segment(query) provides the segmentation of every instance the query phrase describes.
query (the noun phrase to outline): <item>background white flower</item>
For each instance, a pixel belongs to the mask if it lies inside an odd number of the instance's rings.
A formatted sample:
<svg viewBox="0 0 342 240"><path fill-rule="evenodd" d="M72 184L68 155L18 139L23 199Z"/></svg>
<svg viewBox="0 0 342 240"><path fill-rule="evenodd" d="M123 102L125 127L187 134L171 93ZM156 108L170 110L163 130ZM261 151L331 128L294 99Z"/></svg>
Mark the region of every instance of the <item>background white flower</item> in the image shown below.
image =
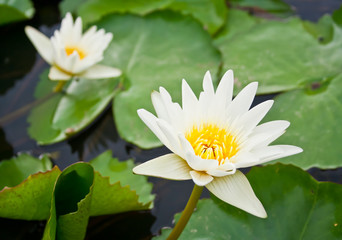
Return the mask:
<svg viewBox="0 0 342 240"><path fill-rule="evenodd" d="M232 100L234 79L233 72L229 69L222 78L215 93L209 71L205 74L203 82L203 90L198 99L184 79L182 85L182 109L178 103L173 103L171 97L167 91L161 87L159 92L152 92L152 101L158 117L143 109L138 110L139 116L167 148L174 153L162 156L144 163L134 168L133 173L177 180L183 180L192 179L198 186L205 186L217 197L226 202L259 217L267 217L265 210L253 191L246 177L237 168L249 167L276 159L302 152L301 148L288 145L279 145L269 146L269 144L283 134L289 125L289 121L272 121L257 126L272 106L273 100L266 101L249 110L257 90L257 82L252 83L247 86Z"/></svg>
<svg viewBox="0 0 342 240"><path fill-rule="evenodd" d="M79 16L74 23L71 14L67 13L65 17L62 21L60 30L56 30L50 39L37 30L29 26L25 27L25 32L39 53L51 66L49 74L49 78L52 80L69 80L71 77L76 76L83 77L89 79L94 79L116 77L121 75L121 70L107 66L96 64L103 60L103 52L111 41L113 36L111 33L107 33L102 29L96 31L96 26L92 26L89 30L82 34L82 20Z"/></svg>

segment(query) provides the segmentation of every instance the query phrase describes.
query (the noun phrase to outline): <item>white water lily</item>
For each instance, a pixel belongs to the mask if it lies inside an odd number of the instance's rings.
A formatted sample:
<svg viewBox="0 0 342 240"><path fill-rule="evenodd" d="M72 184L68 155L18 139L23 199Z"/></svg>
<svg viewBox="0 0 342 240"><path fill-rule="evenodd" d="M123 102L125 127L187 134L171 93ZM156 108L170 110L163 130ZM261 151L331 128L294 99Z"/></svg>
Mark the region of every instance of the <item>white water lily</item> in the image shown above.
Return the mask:
<svg viewBox="0 0 342 240"><path fill-rule="evenodd" d="M60 30L56 30L50 39L34 28L26 25L25 32L43 59L51 65L49 76L50 80L56 80L65 81L70 79L75 76L91 79L107 78L116 77L121 75L121 71L118 69L98 64L103 58L103 53L112 39L113 35L110 33L105 33L104 29L97 30L96 26L92 26L89 30L82 34L82 20L79 16L74 23L70 13L67 13L65 17L62 21Z"/></svg>
<svg viewBox="0 0 342 240"><path fill-rule="evenodd" d="M209 191L222 200L254 215L263 218L267 217L266 211L256 196L245 175L236 169L248 167L264 163L273 160L302 152L301 148L288 145L279 145L269 146L269 144L283 134L290 122L281 120L268 122L257 126L273 104L273 100L266 101L249 110L257 90L257 82L247 85L232 101L234 80L233 73L230 69L223 76L216 91L214 89L209 71L205 74L203 82L203 90L198 100L185 80L182 83L182 109L178 103L173 103L171 97L167 91L161 87L159 92L152 92L152 102L158 117L143 109L138 109L138 115L166 147L170 149L173 153L156 158L139 165L133 169L134 173L176 180L185 180L192 179L196 185L206 187Z"/></svg>

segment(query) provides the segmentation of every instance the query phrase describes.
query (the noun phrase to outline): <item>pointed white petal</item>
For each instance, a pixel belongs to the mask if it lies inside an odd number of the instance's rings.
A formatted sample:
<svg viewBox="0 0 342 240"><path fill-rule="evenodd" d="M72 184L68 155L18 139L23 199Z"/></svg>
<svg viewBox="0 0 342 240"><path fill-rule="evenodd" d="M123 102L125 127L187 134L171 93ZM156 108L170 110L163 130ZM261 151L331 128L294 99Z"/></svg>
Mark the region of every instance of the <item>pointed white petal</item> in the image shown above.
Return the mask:
<svg viewBox="0 0 342 240"><path fill-rule="evenodd" d="M247 151L240 151L231 159L235 164L236 168L242 168L251 166L258 165L260 161L260 159L257 154L253 154Z"/></svg>
<svg viewBox="0 0 342 240"><path fill-rule="evenodd" d="M204 93L206 93L209 97L213 97L214 93L214 89L212 80L211 75L209 71L208 70L205 74L203 82L203 87Z"/></svg>
<svg viewBox="0 0 342 240"><path fill-rule="evenodd" d="M217 95L219 99L220 99L225 102L223 103L226 105L230 103L232 99L233 93L234 79L232 70L228 70L224 75L221 80L216 91L216 95Z"/></svg>
<svg viewBox="0 0 342 240"><path fill-rule="evenodd" d="M263 102L254 107L243 115L240 120L240 124L243 125L243 130L245 134L250 134L250 131L254 129L257 125L264 117L268 111L269 111L272 106L274 101L273 100L269 100L264 102Z"/></svg>
<svg viewBox="0 0 342 240"><path fill-rule="evenodd" d="M264 208L259 200L255 195L253 190L246 177L240 171L236 171L235 175L230 175L223 177L218 177L208 184L206 186L210 192L220 199L234 206L261 218L266 218L267 216L266 212Z"/></svg>
<svg viewBox="0 0 342 240"><path fill-rule="evenodd" d="M182 105L184 120L184 125L183 123L184 128L183 132L187 131L187 129L192 127L196 122L198 118L198 101L196 96L191 89L187 82L183 79L182 84Z"/></svg>
<svg viewBox="0 0 342 240"><path fill-rule="evenodd" d="M26 26L25 29L25 31L27 35L43 59L51 65L53 62L53 47L51 42L49 38L48 38L40 32L34 28L30 27L31 26Z"/></svg>
<svg viewBox="0 0 342 240"><path fill-rule="evenodd" d="M196 105L197 101L197 99L195 95L190 87L187 82L183 79L182 82L182 107L184 111L184 112L188 112L188 111L192 112L193 111L193 107Z"/></svg>
<svg viewBox="0 0 342 240"><path fill-rule="evenodd" d="M163 119L167 121L169 118L169 116L166 108L159 92L155 91L153 91L151 95L152 103L153 105L155 110L158 117L159 118Z"/></svg>
<svg viewBox="0 0 342 240"><path fill-rule="evenodd" d="M172 147L168 140L160 129L156 122L157 120L157 118L152 114L144 109L140 109L137 111L138 115L146 125L157 137L166 147L172 151Z"/></svg>
<svg viewBox="0 0 342 240"><path fill-rule="evenodd" d="M257 82L252 82L243 89L241 91L233 100L227 109L227 113L234 118L239 116L243 114L248 111L252 103L255 96L258 84Z"/></svg>
<svg viewBox="0 0 342 240"><path fill-rule="evenodd" d="M83 77L89 79L95 79L108 78L112 78L117 77L121 75L121 70L107 66L101 65L97 64L99 65L95 65L87 69L87 70L77 76Z"/></svg>
<svg viewBox="0 0 342 240"><path fill-rule="evenodd" d="M72 75L70 75L64 72L53 66L50 69L48 76L50 80L63 81L65 81L71 79Z"/></svg>
<svg viewBox="0 0 342 240"><path fill-rule="evenodd" d="M172 127L178 131L183 131L184 127L184 124L182 110L179 104L177 103L172 102L172 99L169 93L162 87L160 87L160 95L166 110L168 114L168 119L164 119L172 125Z"/></svg>
<svg viewBox="0 0 342 240"><path fill-rule="evenodd" d="M157 119L156 122L160 129L168 140L169 143L172 148L172 151L178 155L179 155L184 158L184 156L181 145L176 132L165 120L161 119Z"/></svg>
<svg viewBox="0 0 342 240"><path fill-rule="evenodd" d="M178 180L187 180L192 178L190 174L191 169L188 165L185 160L174 154L168 154L148 161L137 166L132 170L136 174L158 177L169 179Z"/></svg>
<svg viewBox="0 0 342 240"><path fill-rule="evenodd" d="M264 148L258 149L259 150L254 152L260 157L260 160L258 164L260 164L277 159L282 158L300 153L304 150L303 149L299 147L290 145L276 145L272 146L268 146ZM278 154L270 154L270 152L274 149L281 149Z"/></svg>
<svg viewBox="0 0 342 240"><path fill-rule="evenodd" d="M278 121L273 121L265 123L262 124L254 128L253 132L249 135L248 139L243 143L243 148L249 151L249 150L256 149L264 147L268 145L283 134L284 134L285 130L291 124L287 121L283 120L276 120Z"/></svg>
<svg viewBox="0 0 342 240"><path fill-rule="evenodd" d="M290 124L291 123L285 120L274 120L276 121L272 121L264 123L258 126L253 130L253 134L256 134L266 132L274 132L283 131L289 127Z"/></svg>
<svg viewBox="0 0 342 240"><path fill-rule="evenodd" d="M206 174L205 172L191 171L190 170L190 174L195 184L199 186L204 186L211 182L214 178L210 175Z"/></svg>

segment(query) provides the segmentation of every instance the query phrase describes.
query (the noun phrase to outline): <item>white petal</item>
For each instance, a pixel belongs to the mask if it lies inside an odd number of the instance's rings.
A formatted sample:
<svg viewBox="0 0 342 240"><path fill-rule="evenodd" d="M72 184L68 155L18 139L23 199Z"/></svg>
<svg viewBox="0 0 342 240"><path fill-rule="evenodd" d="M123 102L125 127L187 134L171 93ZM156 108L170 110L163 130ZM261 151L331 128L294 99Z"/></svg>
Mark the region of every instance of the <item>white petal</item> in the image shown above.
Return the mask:
<svg viewBox="0 0 342 240"><path fill-rule="evenodd" d="M52 44L49 38L48 38L40 32L34 28L30 27L31 26L26 26L25 28L25 32L43 59L51 65L53 62L53 49Z"/></svg>
<svg viewBox="0 0 342 240"><path fill-rule="evenodd" d="M166 108L159 92L155 91L153 91L151 95L152 103L153 105L155 110L158 117L159 118L163 119L167 121L169 118L169 116Z"/></svg>
<svg viewBox="0 0 342 240"><path fill-rule="evenodd" d="M148 161L137 166L132 170L136 174L158 177L169 179L178 180L187 180L192 178L189 172L192 170L188 165L185 160L174 154L168 154Z"/></svg>
<svg viewBox="0 0 342 240"><path fill-rule="evenodd" d="M221 101L224 101L225 106L226 105L230 103L232 99L233 93L234 79L232 70L228 70L224 75L221 80L217 88L216 93L216 94Z"/></svg>
<svg viewBox="0 0 342 240"><path fill-rule="evenodd" d="M260 161L260 159L257 154L253 154L247 151L240 151L230 160L234 162L236 167L238 168L242 168L251 166L258 165Z"/></svg>
<svg viewBox="0 0 342 240"><path fill-rule="evenodd" d="M112 78L117 77L121 75L121 70L107 66L101 65L97 64L99 65L95 65L89 68L84 72L78 75L78 76L83 77L89 79L95 79L108 78Z"/></svg>
<svg viewBox="0 0 342 240"><path fill-rule="evenodd" d="M261 124L262 125L257 126L249 136L247 140L243 143L243 148L247 150L250 150L259 148L264 147L268 145L283 134L284 134L285 130L290 124L288 121L282 120L276 120L278 121L273 121Z"/></svg>
<svg viewBox="0 0 342 240"><path fill-rule="evenodd" d="M267 216L266 212L264 208L259 200L255 195L253 190L246 177L240 171L236 171L235 175L230 175L223 177L218 177L208 184L206 186L210 192L220 199L234 206L261 218L266 218Z"/></svg>
<svg viewBox="0 0 342 240"><path fill-rule="evenodd" d="M191 89L187 82L183 79L182 82L182 106L184 117L184 128L183 132L187 131L187 129L193 127L193 126L196 122L198 119L198 101L196 96Z"/></svg>
<svg viewBox="0 0 342 240"><path fill-rule="evenodd" d="M197 101L196 95L195 95L190 87L187 82L183 79L182 82L182 107L185 113L186 112L191 112L193 111L193 107L196 105Z"/></svg>
<svg viewBox="0 0 342 240"><path fill-rule="evenodd" d="M172 100L170 94L162 87L160 87L160 95L165 107L165 109L168 113L168 119L164 119L172 125L172 127L178 131L183 131L184 127L184 124L182 110L179 104L177 103L172 102Z"/></svg>
<svg viewBox="0 0 342 240"><path fill-rule="evenodd" d="M253 134L256 134L265 132L269 132L282 131L288 128L290 124L291 123L285 120L274 120L276 121L272 121L264 123L258 126L253 130Z"/></svg>
<svg viewBox="0 0 342 240"><path fill-rule="evenodd" d="M69 80L72 76L73 75L70 75L64 72L53 66L50 69L48 76L50 80L63 81Z"/></svg>
<svg viewBox="0 0 342 240"><path fill-rule="evenodd" d="M195 184L199 186L204 186L211 182L214 178L210 175L206 174L205 172L191 171L190 174Z"/></svg>
<svg viewBox="0 0 342 240"><path fill-rule="evenodd" d="M207 171L208 174L215 177L223 177L229 175L235 174L236 170L236 168L233 169L235 170L227 171L218 169L216 170L211 170Z"/></svg>
<svg viewBox="0 0 342 240"><path fill-rule="evenodd" d="M171 128L171 127L165 120L161 119L157 119L156 122L160 129L168 140L169 143L172 148L170 150L184 158L185 157L183 153L181 145L177 135L174 129Z"/></svg>
<svg viewBox="0 0 342 240"><path fill-rule="evenodd" d="M304 150L303 149L299 147L290 145L273 145L275 146L270 146L266 147L263 149L259 149L259 151L255 151L257 155L258 153L261 161L257 164L260 164L277 159L282 158L300 153ZM274 154L270 155L268 151L273 149L274 148L281 149L281 152L277 153L279 154ZM267 152L266 149L268 150Z"/></svg>
<svg viewBox="0 0 342 240"><path fill-rule="evenodd" d="M248 111L252 103L255 96L258 84L257 82L252 82L243 89L241 91L233 100L227 109L227 114L228 114L234 118L239 116L243 114Z"/></svg>
<svg viewBox="0 0 342 240"><path fill-rule="evenodd" d="M205 94L212 98L214 95L214 89L212 80L211 75L209 71L208 70L205 74L203 81L203 89Z"/></svg>
<svg viewBox="0 0 342 240"><path fill-rule="evenodd" d="M218 161L213 159L203 159L190 152L187 152L186 154L185 152L186 160L191 168L198 171L209 171L215 169L217 169L218 165Z"/></svg>
<svg viewBox="0 0 342 240"><path fill-rule="evenodd" d="M263 119L266 114L270 109L272 106L274 101L273 100L269 100L264 102L263 102L254 107L242 116L240 120L240 124L244 126L243 127L244 134L249 134L251 130L253 130L259 122Z"/></svg>
<svg viewBox="0 0 342 240"><path fill-rule="evenodd" d="M172 151L172 147L168 140L160 129L156 122L157 120L157 118L152 114L144 109L140 109L137 111L138 115L142 120L150 129L164 145Z"/></svg>

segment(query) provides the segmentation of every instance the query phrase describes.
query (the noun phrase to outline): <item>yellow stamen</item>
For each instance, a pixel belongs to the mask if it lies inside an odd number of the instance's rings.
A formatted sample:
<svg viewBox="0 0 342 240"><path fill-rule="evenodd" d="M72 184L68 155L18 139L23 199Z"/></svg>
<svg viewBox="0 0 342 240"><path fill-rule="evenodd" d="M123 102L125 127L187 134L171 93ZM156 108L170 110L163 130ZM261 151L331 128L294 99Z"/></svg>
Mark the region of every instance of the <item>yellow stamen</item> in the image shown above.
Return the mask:
<svg viewBox="0 0 342 240"><path fill-rule="evenodd" d="M216 159L220 165L223 164L226 158L230 159L232 157L239 151L239 145L236 136L228 132L225 128L221 128L214 124L206 123L199 126L195 125L185 134L186 139L189 141L193 148L196 155L204 159Z"/></svg>
<svg viewBox="0 0 342 240"><path fill-rule="evenodd" d="M81 59L82 59L87 56L86 55L86 54L84 50L77 47L65 47L65 51L68 56L72 54L75 50L77 52L80 58Z"/></svg>

